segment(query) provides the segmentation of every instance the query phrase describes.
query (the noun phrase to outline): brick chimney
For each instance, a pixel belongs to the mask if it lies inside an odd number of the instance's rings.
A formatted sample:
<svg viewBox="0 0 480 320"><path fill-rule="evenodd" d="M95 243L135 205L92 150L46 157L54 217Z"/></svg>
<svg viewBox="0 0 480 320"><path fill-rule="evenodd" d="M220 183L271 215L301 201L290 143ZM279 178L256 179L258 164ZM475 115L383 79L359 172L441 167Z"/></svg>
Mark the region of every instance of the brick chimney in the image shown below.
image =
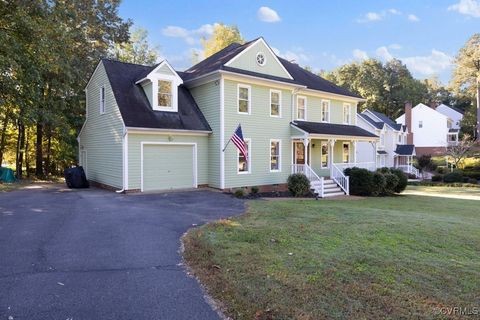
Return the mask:
<svg viewBox="0 0 480 320"><path fill-rule="evenodd" d="M407 144L413 144L413 140L412 123L412 103L410 102L406 102L405 105L405 124L407 127Z"/></svg>

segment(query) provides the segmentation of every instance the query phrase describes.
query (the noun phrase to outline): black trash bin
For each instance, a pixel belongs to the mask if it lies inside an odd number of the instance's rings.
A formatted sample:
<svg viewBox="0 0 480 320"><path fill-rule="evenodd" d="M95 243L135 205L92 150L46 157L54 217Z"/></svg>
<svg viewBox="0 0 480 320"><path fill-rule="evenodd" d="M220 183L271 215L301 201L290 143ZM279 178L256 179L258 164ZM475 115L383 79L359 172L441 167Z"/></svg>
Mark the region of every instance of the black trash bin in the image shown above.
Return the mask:
<svg viewBox="0 0 480 320"><path fill-rule="evenodd" d="M70 188L88 188L89 184L82 166L72 168L68 168L64 170L65 181L69 189Z"/></svg>

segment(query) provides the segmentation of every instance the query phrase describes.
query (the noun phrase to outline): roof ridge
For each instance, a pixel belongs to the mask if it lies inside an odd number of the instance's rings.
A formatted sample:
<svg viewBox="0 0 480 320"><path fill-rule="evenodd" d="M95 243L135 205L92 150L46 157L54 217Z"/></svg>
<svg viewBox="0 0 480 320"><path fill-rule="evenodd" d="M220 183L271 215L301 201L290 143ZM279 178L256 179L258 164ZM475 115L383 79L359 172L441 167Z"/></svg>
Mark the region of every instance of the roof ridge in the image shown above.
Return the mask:
<svg viewBox="0 0 480 320"><path fill-rule="evenodd" d="M148 65L135 63L123 61L116 59L112 58L108 58L104 57L106 58L101 58L101 61L108 61L118 63L127 64L137 66L145 67L154 68L161 64L162 62L166 60L167 59L164 59L160 62L157 63L153 65Z"/></svg>

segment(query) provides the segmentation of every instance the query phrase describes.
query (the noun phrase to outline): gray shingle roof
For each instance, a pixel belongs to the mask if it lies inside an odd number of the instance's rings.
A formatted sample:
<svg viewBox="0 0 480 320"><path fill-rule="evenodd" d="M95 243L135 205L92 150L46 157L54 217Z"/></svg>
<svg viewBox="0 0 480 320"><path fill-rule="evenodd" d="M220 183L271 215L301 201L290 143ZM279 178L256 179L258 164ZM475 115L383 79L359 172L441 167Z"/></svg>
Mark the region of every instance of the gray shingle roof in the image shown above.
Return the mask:
<svg viewBox="0 0 480 320"><path fill-rule="evenodd" d="M338 124L328 123L323 123L303 121L296 121L291 124L307 133L314 134L320 134L331 135L344 136L367 137L377 138L379 137L357 126L349 125Z"/></svg>
<svg viewBox="0 0 480 320"><path fill-rule="evenodd" d="M185 86L180 85L178 89L178 112L154 111L151 107L146 95L144 91L140 85L134 83L143 77L156 67L146 66L116 61L107 59L102 60L108 77L118 106L124 122L127 127L156 128L163 129L186 130L211 131L211 128L188 90Z"/></svg>
<svg viewBox="0 0 480 320"><path fill-rule="evenodd" d="M383 129L384 125L384 122L378 122L374 120L367 115L362 113L357 114L366 121L371 124L376 128L379 129Z"/></svg>
<svg viewBox="0 0 480 320"><path fill-rule="evenodd" d="M408 144L404 145L397 145L395 152L396 154L401 155L409 155L409 156L414 154L414 149L415 149L414 145L411 145Z"/></svg>
<svg viewBox="0 0 480 320"><path fill-rule="evenodd" d="M399 131L402 130L402 125L397 123L384 114L376 111L370 110L368 110L372 113L382 121L389 126L394 129Z"/></svg>

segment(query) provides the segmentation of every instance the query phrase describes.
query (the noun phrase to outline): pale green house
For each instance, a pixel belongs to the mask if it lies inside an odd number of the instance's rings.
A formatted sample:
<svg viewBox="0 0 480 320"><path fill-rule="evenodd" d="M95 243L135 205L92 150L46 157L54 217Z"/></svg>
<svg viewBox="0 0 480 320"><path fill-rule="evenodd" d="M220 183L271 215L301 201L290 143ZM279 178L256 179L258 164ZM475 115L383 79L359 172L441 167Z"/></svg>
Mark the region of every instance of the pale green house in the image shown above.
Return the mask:
<svg viewBox="0 0 480 320"><path fill-rule="evenodd" d="M147 191L194 188L205 186L226 190L256 186L263 190L284 189L289 174L296 172L306 173L319 197L348 193L348 178L342 173L346 167L361 166L356 160L356 144L360 141L376 144L378 137L356 125L357 104L362 98L307 71L295 64L276 56L262 37L244 44L233 44L183 72L175 71L166 60L152 67L107 60L100 61L86 88L87 105L86 120L79 135L79 163L84 167L88 180L124 191ZM242 128L245 142L248 147L248 162L231 143L222 151L239 124Z"/></svg>

